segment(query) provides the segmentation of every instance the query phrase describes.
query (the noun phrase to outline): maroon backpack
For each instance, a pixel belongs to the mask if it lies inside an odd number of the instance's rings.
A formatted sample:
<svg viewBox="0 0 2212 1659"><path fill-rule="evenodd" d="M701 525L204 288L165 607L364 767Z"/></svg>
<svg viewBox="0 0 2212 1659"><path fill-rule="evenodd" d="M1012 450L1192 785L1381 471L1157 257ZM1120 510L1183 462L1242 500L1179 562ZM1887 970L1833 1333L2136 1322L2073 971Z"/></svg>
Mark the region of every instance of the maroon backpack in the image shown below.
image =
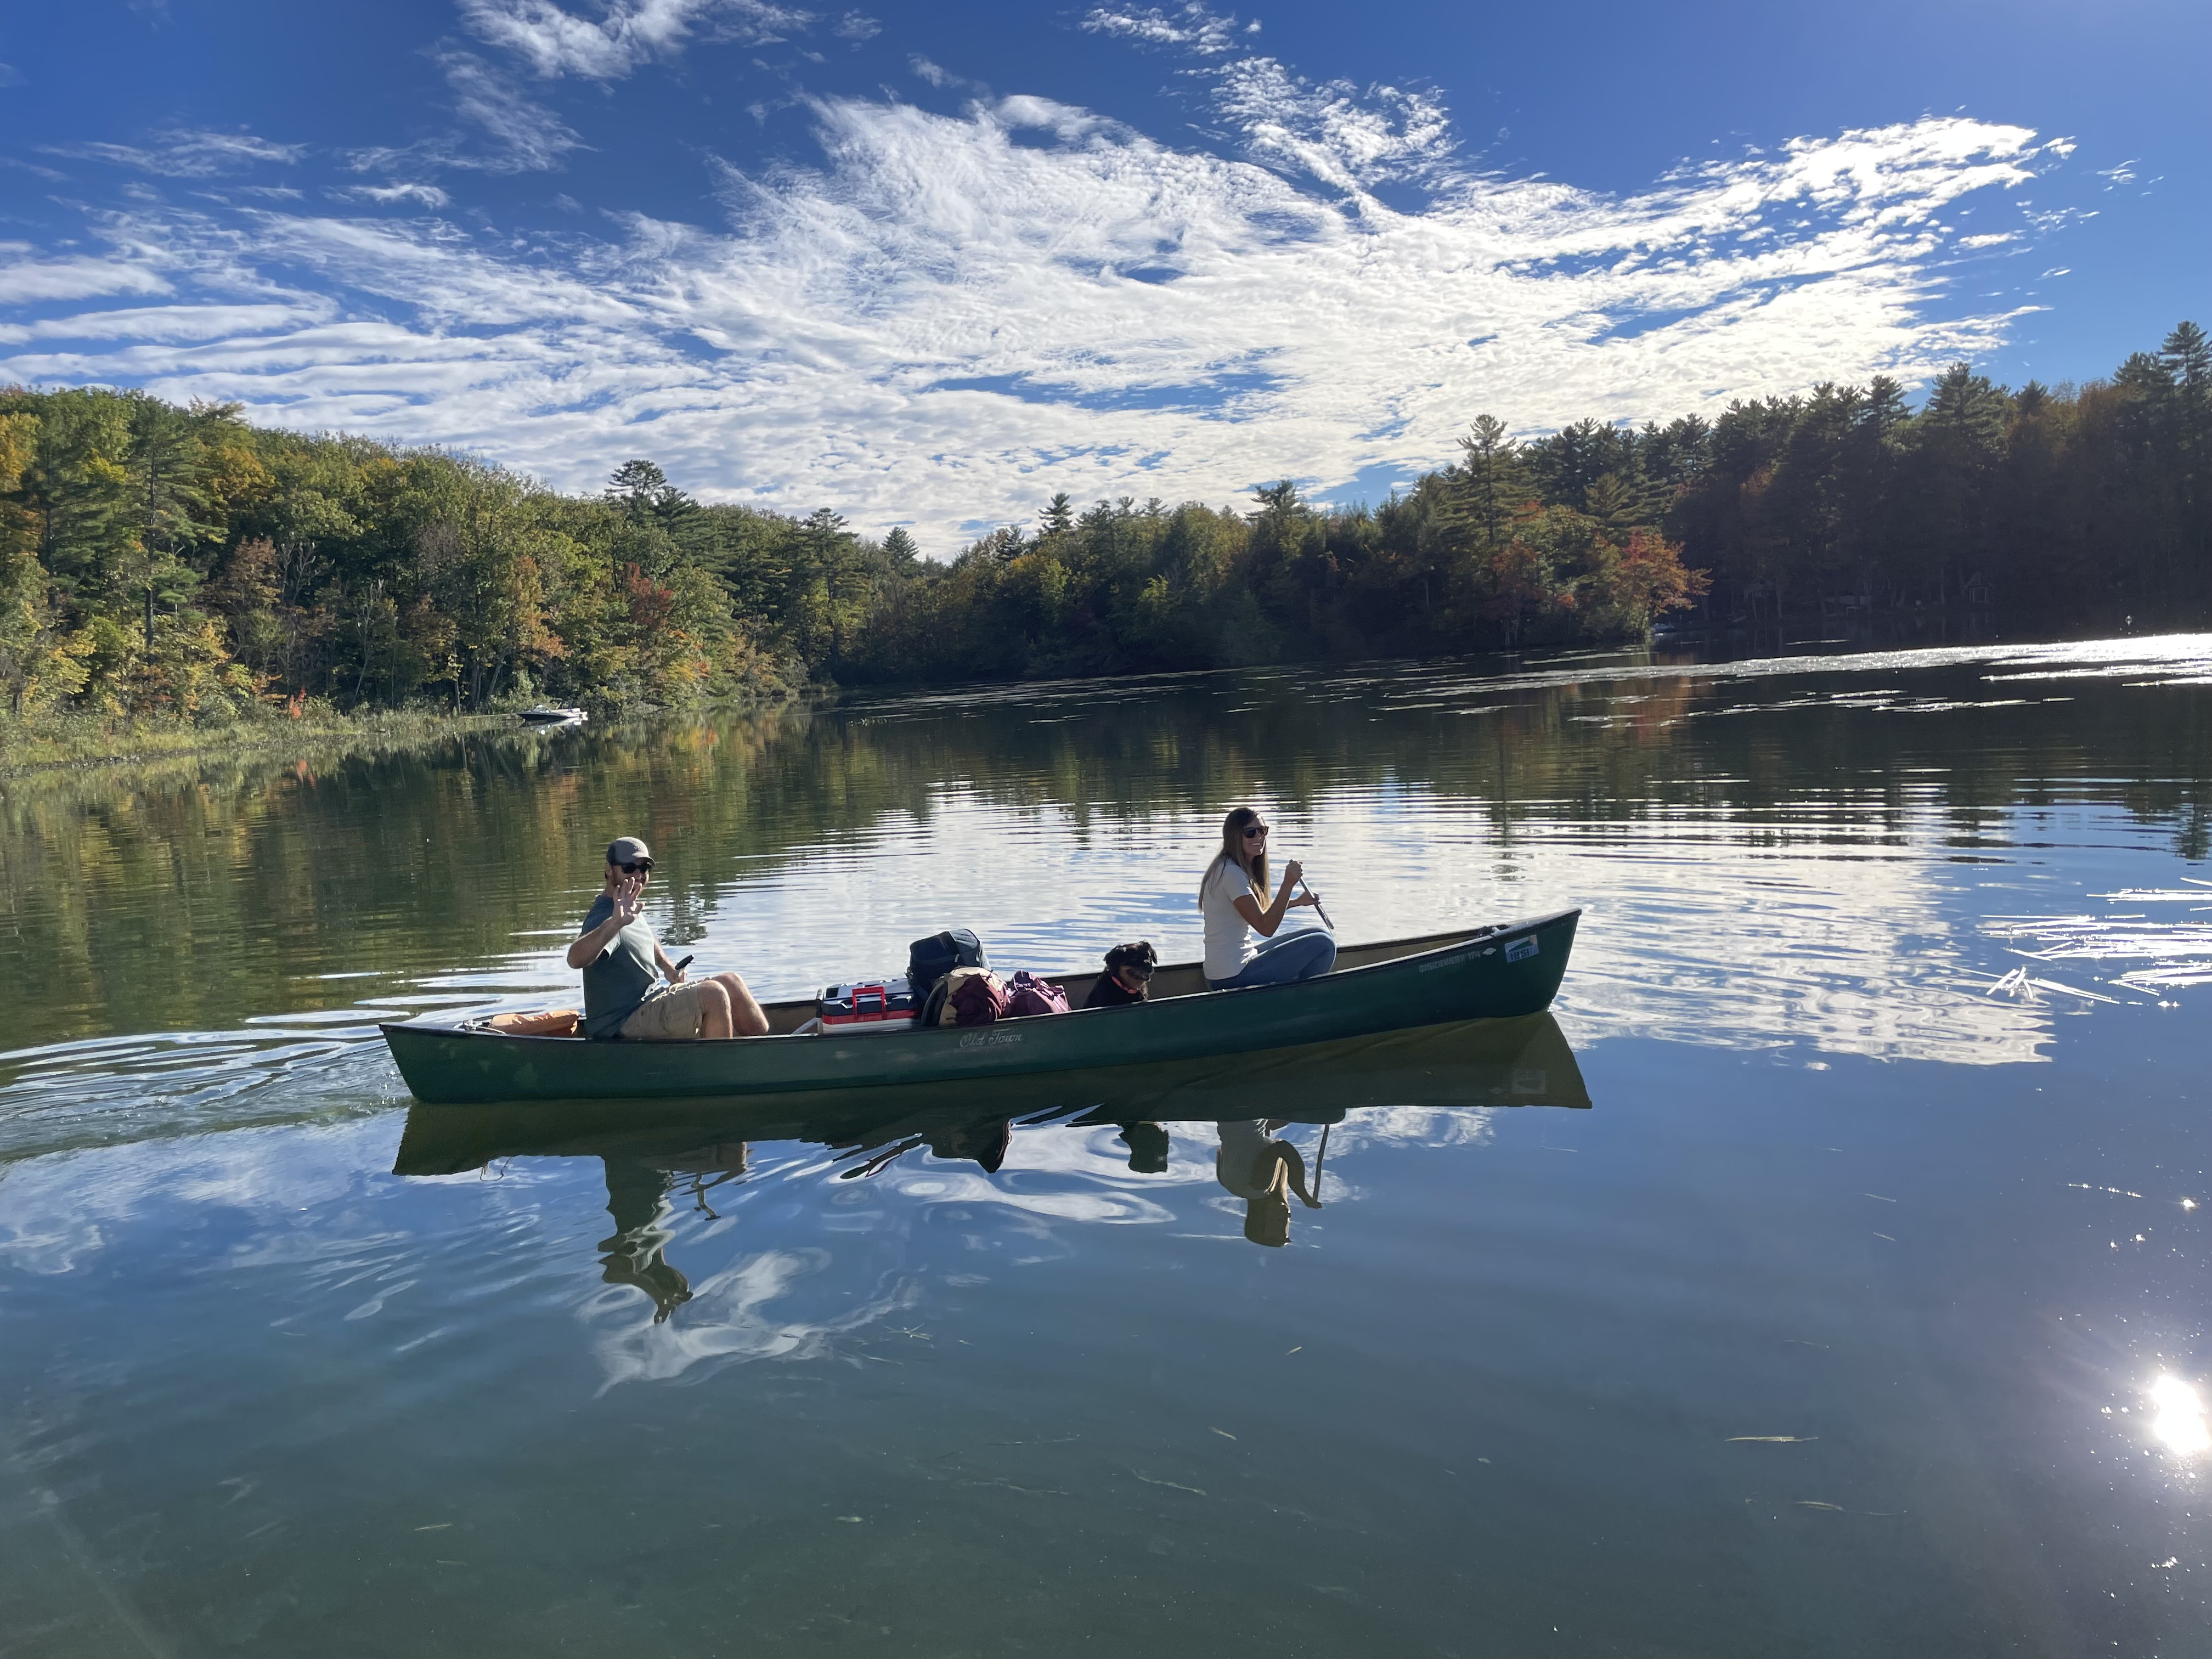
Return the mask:
<svg viewBox="0 0 2212 1659"><path fill-rule="evenodd" d="M1016 971L1007 986L1007 1017L1015 1018L1069 1012L1065 989L1041 980L1026 970Z"/></svg>
<svg viewBox="0 0 2212 1659"><path fill-rule="evenodd" d="M995 975L987 971L970 972L950 995L956 1025L971 1026L994 1023L1008 1013L1009 998L1006 988Z"/></svg>

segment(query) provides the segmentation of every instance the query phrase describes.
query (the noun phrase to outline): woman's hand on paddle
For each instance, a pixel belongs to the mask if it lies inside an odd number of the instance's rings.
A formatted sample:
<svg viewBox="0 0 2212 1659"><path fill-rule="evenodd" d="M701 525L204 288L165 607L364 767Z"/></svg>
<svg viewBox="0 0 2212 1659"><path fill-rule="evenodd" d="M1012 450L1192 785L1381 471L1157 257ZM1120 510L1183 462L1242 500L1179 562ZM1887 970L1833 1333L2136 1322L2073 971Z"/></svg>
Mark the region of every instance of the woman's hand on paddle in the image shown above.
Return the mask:
<svg viewBox="0 0 2212 1659"><path fill-rule="evenodd" d="M1248 925L1264 937L1273 937L1290 908L1315 902L1310 896L1298 896L1295 890L1303 878L1303 867L1297 860L1286 861L1271 905L1263 910L1252 892L1237 895L1233 906Z"/></svg>

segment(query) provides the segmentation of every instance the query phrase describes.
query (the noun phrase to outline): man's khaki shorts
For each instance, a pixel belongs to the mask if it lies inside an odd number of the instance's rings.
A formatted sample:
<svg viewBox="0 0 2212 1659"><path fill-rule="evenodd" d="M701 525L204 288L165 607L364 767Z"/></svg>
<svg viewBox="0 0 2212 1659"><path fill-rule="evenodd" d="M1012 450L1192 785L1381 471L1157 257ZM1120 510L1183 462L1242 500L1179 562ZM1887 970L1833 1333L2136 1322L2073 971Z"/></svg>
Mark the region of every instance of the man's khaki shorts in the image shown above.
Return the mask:
<svg viewBox="0 0 2212 1659"><path fill-rule="evenodd" d="M668 1040L698 1038L701 1035L702 1021L702 993L704 981L693 981L676 986L659 985L620 1027L620 1036L629 1040Z"/></svg>

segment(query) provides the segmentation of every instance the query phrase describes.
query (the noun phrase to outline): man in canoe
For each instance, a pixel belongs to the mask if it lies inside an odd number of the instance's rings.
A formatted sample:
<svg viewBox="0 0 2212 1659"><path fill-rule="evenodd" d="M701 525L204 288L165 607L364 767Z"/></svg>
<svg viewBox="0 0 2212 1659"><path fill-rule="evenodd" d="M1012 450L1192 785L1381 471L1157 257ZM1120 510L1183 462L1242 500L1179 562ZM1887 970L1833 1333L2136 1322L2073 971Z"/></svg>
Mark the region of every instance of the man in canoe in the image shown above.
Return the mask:
<svg viewBox="0 0 2212 1659"><path fill-rule="evenodd" d="M738 973L724 972L694 982L688 980L684 966L668 958L641 915L641 902L653 867L653 857L642 839L628 836L616 839L607 849L605 885L567 953L567 964L582 973L585 1003L584 1035L592 1039L660 1040L762 1036L769 1031L769 1021Z"/></svg>

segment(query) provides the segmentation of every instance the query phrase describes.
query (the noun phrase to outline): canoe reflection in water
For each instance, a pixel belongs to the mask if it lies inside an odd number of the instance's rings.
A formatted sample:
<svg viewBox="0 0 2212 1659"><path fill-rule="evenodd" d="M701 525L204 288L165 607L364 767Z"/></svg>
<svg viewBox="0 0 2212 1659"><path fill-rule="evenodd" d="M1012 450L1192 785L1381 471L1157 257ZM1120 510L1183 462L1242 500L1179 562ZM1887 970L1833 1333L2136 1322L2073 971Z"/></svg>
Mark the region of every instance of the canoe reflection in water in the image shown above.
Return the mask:
<svg viewBox="0 0 2212 1659"><path fill-rule="evenodd" d="M940 1160L969 1160L988 1175L1021 1168L1021 1130L1116 1127L1133 1174L1171 1176L1171 1125L1214 1126L1219 1184L1245 1202L1244 1237L1265 1246L1287 1242L1292 1199L1318 1208L1303 1154L1277 1133L1291 1124L1328 1126L1375 1108L1450 1110L1530 1105L1587 1109L1590 1103L1578 1067L1557 1022L1547 1013L1509 1019L1463 1022L1243 1055L1036 1076L708 1100L526 1103L411 1108L394 1169L401 1176L453 1175L515 1156L601 1158L616 1232L599 1245L606 1282L635 1285L653 1299L658 1323L691 1297L689 1280L665 1255L672 1194L712 1215L714 1188L747 1178L750 1143L798 1140L831 1148L841 1180L866 1179L919 1149Z"/></svg>

